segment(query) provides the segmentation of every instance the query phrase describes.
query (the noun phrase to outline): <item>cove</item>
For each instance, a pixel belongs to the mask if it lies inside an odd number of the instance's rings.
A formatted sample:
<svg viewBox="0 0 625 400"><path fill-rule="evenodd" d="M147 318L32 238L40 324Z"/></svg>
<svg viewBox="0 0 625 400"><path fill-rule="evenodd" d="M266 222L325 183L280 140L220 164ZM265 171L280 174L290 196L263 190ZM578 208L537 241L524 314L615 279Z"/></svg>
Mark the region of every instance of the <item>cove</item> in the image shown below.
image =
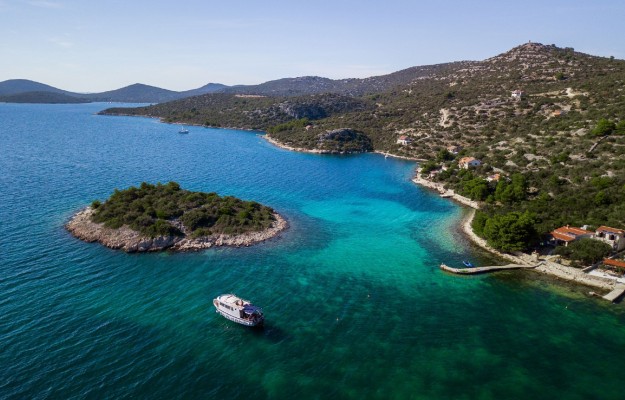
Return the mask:
<svg viewBox="0 0 625 400"><path fill-rule="evenodd" d="M0 276L0 398L322 398L508 398L621 399L624 373L618 366L625 346L624 308L586 298L585 288L556 285L532 272L504 272L486 276L460 277L448 275L438 269L439 263L488 262L488 256L470 246L457 229L463 209L410 183L416 164L377 155L329 156L296 153L276 148L253 132L189 127L189 135L179 135L177 127L142 118L96 116L107 104L55 105L0 104L0 199L2 249ZM104 199L116 188L172 179L189 189L252 199L271 206L287 218L291 227L278 238L248 248L222 248L183 254L127 254L76 240L62 226L75 211L97 199ZM212 298L231 291L265 308L266 329L250 330L227 321L213 311Z"/></svg>

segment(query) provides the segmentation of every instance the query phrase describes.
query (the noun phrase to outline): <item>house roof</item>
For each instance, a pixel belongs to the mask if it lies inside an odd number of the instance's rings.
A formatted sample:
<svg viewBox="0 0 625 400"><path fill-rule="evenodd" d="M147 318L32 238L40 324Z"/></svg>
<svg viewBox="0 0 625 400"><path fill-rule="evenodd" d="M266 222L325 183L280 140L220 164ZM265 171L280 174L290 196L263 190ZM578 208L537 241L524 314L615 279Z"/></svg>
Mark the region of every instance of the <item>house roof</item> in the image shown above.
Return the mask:
<svg viewBox="0 0 625 400"><path fill-rule="evenodd" d="M579 235L588 235L592 234L592 232L580 228L565 226L558 228L551 232L551 234L554 238L568 242L575 240Z"/></svg>
<svg viewBox="0 0 625 400"><path fill-rule="evenodd" d="M603 261L604 265L615 266L615 267L624 268L625 270L625 261L610 259L605 258Z"/></svg>
<svg viewBox="0 0 625 400"><path fill-rule="evenodd" d="M575 236L570 235L561 233L556 231L552 231L551 234L554 238L567 242L570 242L575 240Z"/></svg>
<svg viewBox="0 0 625 400"><path fill-rule="evenodd" d="M601 227L597 228L597 232L602 231L602 232L606 232L618 234L622 234L625 233L625 231L624 231L620 229L613 228L606 226L599 226Z"/></svg>
<svg viewBox="0 0 625 400"><path fill-rule="evenodd" d="M473 161L480 161L472 157L462 157L459 161L460 164L467 163Z"/></svg>
<svg viewBox="0 0 625 400"><path fill-rule="evenodd" d="M593 233L592 232L581 228L573 227L567 225L556 229L558 231L566 233L570 233L578 235L589 234Z"/></svg>

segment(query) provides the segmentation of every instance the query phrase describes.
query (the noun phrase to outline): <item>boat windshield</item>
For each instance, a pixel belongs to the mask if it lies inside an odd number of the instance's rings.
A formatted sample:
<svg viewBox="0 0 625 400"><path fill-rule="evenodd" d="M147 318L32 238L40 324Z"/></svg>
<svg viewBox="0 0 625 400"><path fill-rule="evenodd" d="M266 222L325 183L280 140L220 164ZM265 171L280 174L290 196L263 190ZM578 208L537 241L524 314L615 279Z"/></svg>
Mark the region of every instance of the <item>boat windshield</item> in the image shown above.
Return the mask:
<svg viewBox="0 0 625 400"><path fill-rule="evenodd" d="M262 312L262 310L258 307L251 305L246 305L243 309L244 313L250 315L257 313L255 314L261 314Z"/></svg>

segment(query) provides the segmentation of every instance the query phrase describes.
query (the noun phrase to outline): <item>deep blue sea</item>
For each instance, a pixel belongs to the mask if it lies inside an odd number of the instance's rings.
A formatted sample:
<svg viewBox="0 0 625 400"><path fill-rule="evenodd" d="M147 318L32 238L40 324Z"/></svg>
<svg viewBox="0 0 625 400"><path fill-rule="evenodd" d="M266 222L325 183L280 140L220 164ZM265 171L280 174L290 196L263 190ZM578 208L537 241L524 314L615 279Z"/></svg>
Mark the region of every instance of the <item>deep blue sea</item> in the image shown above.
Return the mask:
<svg viewBox="0 0 625 400"><path fill-rule="evenodd" d="M625 307L587 297L588 288L563 285L530 271L514 271L474 277L451 276L438 270L439 263L458 264L466 258L481 264L494 261L470 245L457 230L464 210L410 182L416 164L375 155L327 156L296 153L275 148L255 132L189 127L189 135L178 135L179 128L153 119L94 115L109 104L53 105L0 104L0 399L267 399L625 399ZM272 206L290 221L290 229L274 240L246 248L222 248L189 253L128 254L74 239L62 227L72 214L96 199L104 200L117 188L174 180L185 189L231 195ZM264 330L251 330L228 321L213 312L212 298L231 291L263 307L267 318Z"/></svg>

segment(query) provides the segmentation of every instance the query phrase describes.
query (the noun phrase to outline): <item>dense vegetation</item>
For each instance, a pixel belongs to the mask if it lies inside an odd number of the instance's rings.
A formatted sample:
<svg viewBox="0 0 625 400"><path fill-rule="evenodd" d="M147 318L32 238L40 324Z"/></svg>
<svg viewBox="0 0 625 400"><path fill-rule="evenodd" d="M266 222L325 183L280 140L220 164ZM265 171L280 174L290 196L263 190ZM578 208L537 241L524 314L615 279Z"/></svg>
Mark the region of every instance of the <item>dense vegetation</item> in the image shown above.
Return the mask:
<svg viewBox="0 0 625 400"><path fill-rule="evenodd" d="M495 244L502 249L525 247L540 241L553 229L564 224L625 227L625 61L588 55L552 45L528 43L484 61L470 61L409 69L382 77L369 78L364 89L344 90L353 81L347 80L340 85L322 80L308 82L316 87L341 93L284 98L272 97L243 97L235 95L211 95L134 110L116 110L112 112L157 116L173 122L192 122L204 125L265 129L274 138L295 147L317 149L324 145L319 136L340 129L348 129L369 140L373 149L428 161L423 164L425 175L473 199L484 201L482 235L498 235L510 226L518 228L520 236L510 235L505 242ZM461 156L472 156L482 161L481 167L468 171L457 168ZM329 111L322 113L293 113L296 104L306 104L302 109L314 110L318 107ZM404 146L396 142L400 135L409 136L411 143ZM451 154L445 149L451 145L464 148L459 154ZM295 82L287 80L278 83L286 88ZM514 90L522 90L521 96L511 97ZM486 178L499 173L499 181Z"/></svg>
<svg viewBox="0 0 625 400"><path fill-rule="evenodd" d="M240 200L230 196L222 197L214 193L193 192L181 189L176 182L152 185L144 182L138 187L131 187L125 190L116 190L108 200L103 203L94 200L91 207L95 209L92 220L112 228L118 228L124 225L149 237L166 236L182 236L189 235L193 237L207 236L214 234L237 234L253 231L259 231L269 227L274 220L273 210L256 202Z"/></svg>
<svg viewBox="0 0 625 400"><path fill-rule="evenodd" d="M560 246L556 248L556 254L564 256L576 263L580 263L587 265L595 263L601 260L610 254L612 250L611 246L606 243L603 243L593 239L583 238L569 244L568 246Z"/></svg>

